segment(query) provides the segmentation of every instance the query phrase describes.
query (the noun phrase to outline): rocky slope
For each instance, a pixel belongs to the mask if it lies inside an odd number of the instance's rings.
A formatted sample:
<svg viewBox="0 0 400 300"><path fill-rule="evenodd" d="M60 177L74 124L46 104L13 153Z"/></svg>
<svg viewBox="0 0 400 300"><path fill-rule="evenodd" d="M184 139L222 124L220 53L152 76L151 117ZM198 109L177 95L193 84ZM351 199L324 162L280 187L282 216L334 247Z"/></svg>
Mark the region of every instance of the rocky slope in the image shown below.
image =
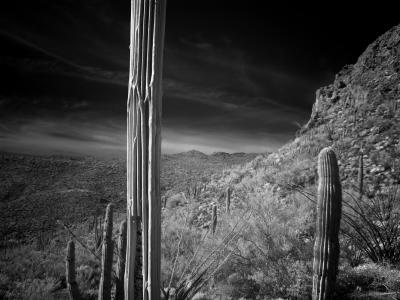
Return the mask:
<svg viewBox="0 0 400 300"><path fill-rule="evenodd" d="M234 189L232 203L237 205L255 191L269 188L283 196L294 192L292 187L315 188L317 156L320 150L327 146L332 146L337 154L344 186L348 191L356 182L360 155L363 156L365 173L364 178L365 186L370 195L389 187L400 183L400 36L400 25L394 27L370 44L355 64L346 66L337 74L333 83L316 91L316 99L309 122L299 131L296 138L271 155L264 157L258 157L246 165L227 170L220 176L215 176L211 186L222 191L226 186L231 185Z"/></svg>

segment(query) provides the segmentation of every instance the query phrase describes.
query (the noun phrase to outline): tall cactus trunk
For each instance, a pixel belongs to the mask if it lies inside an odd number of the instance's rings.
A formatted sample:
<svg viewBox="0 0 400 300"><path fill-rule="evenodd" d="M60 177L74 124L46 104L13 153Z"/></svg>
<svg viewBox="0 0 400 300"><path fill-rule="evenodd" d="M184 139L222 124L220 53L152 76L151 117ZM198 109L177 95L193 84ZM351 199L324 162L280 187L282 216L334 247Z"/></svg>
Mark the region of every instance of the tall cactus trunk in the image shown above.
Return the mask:
<svg viewBox="0 0 400 300"><path fill-rule="evenodd" d="M161 92L166 0L131 0L131 31L129 83L127 107L128 112L127 149L127 209L128 223L126 263L125 274L125 299L131 299L156 300L160 298L161 231L160 168L161 142ZM142 277L144 283L140 283Z"/></svg>
<svg viewBox="0 0 400 300"><path fill-rule="evenodd" d="M112 273L113 253L113 242L112 238L113 224L113 208L112 204L108 204L106 211L106 214L104 226L103 241L101 263L102 264L98 300L111 300L111 290L112 284L111 277Z"/></svg>
<svg viewBox="0 0 400 300"><path fill-rule="evenodd" d="M363 154L361 153L359 157L359 161L358 176L358 185L359 199L362 200L363 194L363 189L364 173L363 158Z"/></svg>
<svg viewBox="0 0 400 300"><path fill-rule="evenodd" d="M339 170L335 154L331 148L325 148L320 152L318 160L318 172L319 176L318 193L317 213L316 234L314 249L313 276L313 300L320 300L333 299L334 290L338 266L339 254L339 241L338 237L340 225L342 197L341 185L339 175Z"/></svg>
<svg viewBox="0 0 400 300"><path fill-rule="evenodd" d="M218 220L216 219L218 218L217 215L217 205L214 205L212 209L212 225L211 223L212 229L212 234L215 234L216 229Z"/></svg>
<svg viewBox="0 0 400 300"><path fill-rule="evenodd" d="M69 294L70 299L73 300L79 300L80 298L80 294L76 280L75 267L75 246L74 241L70 240L67 245L66 264L66 275L67 287Z"/></svg>
<svg viewBox="0 0 400 300"><path fill-rule="evenodd" d="M117 274L116 283L115 300L124 300L124 284L125 262L126 251L127 237L127 224L126 220L125 220L121 222L121 223L119 231L118 248L118 253Z"/></svg>
<svg viewBox="0 0 400 300"><path fill-rule="evenodd" d="M226 190L226 213L229 214L230 214L231 197L231 189L229 186Z"/></svg>

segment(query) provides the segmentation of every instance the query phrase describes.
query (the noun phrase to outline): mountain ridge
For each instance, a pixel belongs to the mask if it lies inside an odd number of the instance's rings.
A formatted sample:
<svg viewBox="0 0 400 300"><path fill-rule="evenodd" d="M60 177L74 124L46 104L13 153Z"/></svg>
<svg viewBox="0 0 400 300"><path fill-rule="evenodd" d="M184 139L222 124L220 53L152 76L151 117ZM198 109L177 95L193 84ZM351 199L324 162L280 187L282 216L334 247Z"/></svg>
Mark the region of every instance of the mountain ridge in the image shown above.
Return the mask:
<svg viewBox="0 0 400 300"><path fill-rule="evenodd" d="M275 152L264 158L258 157L243 167L235 167L231 170L227 170L214 184L220 187L234 183L237 189L249 192L258 188L272 187L275 191L289 190L289 186L305 187L314 185L316 181L316 164L319 151L328 146L332 147L338 156L341 175L344 185L348 186L353 183L357 177L359 156L363 156L365 172L365 182L372 193L400 183L400 116L399 112L400 100L400 25L396 25L379 37L366 48L355 64L346 66L336 75L333 83L316 90L316 100L313 106L310 119L299 131L296 137ZM246 182L246 188L242 185Z"/></svg>

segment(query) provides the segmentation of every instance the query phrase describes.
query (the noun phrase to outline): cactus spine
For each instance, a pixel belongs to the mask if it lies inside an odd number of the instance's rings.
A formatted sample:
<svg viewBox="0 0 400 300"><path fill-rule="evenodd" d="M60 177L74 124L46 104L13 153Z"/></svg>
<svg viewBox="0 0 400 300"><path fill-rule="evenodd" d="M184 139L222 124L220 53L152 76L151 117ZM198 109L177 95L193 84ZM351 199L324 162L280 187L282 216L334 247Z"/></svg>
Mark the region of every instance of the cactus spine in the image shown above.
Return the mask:
<svg viewBox="0 0 400 300"><path fill-rule="evenodd" d="M121 222L121 223L119 231L118 248L118 255L117 272L116 285L115 300L123 300L124 298L124 284L125 262L126 251L127 237L127 224L126 220L125 220Z"/></svg>
<svg viewBox="0 0 400 300"><path fill-rule="evenodd" d="M314 247L313 278L313 291L312 300L333 299L334 288L336 280L339 256L339 241L338 236L340 225L342 198L341 185L339 175L339 170L335 154L332 149L328 147L321 150L318 160L318 172L319 176L316 231L316 237Z"/></svg>
<svg viewBox="0 0 400 300"><path fill-rule="evenodd" d="M113 208L112 204L108 204L106 211L106 214L104 226L102 251L101 264L102 265L100 282L98 300L111 300L111 285L112 287L111 279L113 256L113 242L112 238L113 222Z"/></svg>
<svg viewBox="0 0 400 300"><path fill-rule="evenodd" d="M230 210L231 198L231 189L229 186L226 191L226 213L229 214L230 214Z"/></svg>
<svg viewBox="0 0 400 300"><path fill-rule="evenodd" d="M217 225L217 205L213 205L212 212L212 234L215 234L216 229Z"/></svg>
<svg viewBox="0 0 400 300"><path fill-rule="evenodd" d="M80 294L76 280L75 267L75 246L74 241L70 240L67 245L66 266L66 275L67 287L69 294L70 299L73 300L79 300L80 298Z"/></svg>
<svg viewBox="0 0 400 300"><path fill-rule="evenodd" d="M160 166L161 138L161 97L163 52L166 0L131 0L130 65L127 108L128 112L127 121L128 128L127 134L127 241L125 279L125 299L159 300L160 296L161 234Z"/></svg>

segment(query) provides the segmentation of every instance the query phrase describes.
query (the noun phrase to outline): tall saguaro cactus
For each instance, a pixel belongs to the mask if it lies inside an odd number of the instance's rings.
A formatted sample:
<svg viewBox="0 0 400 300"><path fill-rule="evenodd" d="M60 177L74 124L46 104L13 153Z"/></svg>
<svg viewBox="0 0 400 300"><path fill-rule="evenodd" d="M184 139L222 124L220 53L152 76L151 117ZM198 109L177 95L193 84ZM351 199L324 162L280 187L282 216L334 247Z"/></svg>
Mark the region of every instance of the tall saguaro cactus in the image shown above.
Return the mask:
<svg viewBox="0 0 400 300"><path fill-rule="evenodd" d="M106 215L104 225L102 252L101 262L102 266L98 298L100 300L111 300L111 291L112 283L111 279L113 258L113 242L112 238L113 224L113 208L112 204L108 204L106 211Z"/></svg>
<svg viewBox="0 0 400 300"><path fill-rule="evenodd" d="M161 135L161 106L162 90L161 92L166 0L131 0L130 64L127 112L127 208L128 223L126 265L125 274L125 299L146 299L156 300L160 298L161 232L160 169ZM139 284L142 277L143 284Z"/></svg>
<svg viewBox="0 0 400 300"><path fill-rule="evenodd" d="M339 241L338 237L340 225L342 197L341 185L339 175L339 170L335 154L332 149L328 147L321 150L318 160L318 173L319 177L318 190L316 236L314 248L313 277L313 300L318 300L333 299L334 288L337 274L339 255Z"/></svg>

